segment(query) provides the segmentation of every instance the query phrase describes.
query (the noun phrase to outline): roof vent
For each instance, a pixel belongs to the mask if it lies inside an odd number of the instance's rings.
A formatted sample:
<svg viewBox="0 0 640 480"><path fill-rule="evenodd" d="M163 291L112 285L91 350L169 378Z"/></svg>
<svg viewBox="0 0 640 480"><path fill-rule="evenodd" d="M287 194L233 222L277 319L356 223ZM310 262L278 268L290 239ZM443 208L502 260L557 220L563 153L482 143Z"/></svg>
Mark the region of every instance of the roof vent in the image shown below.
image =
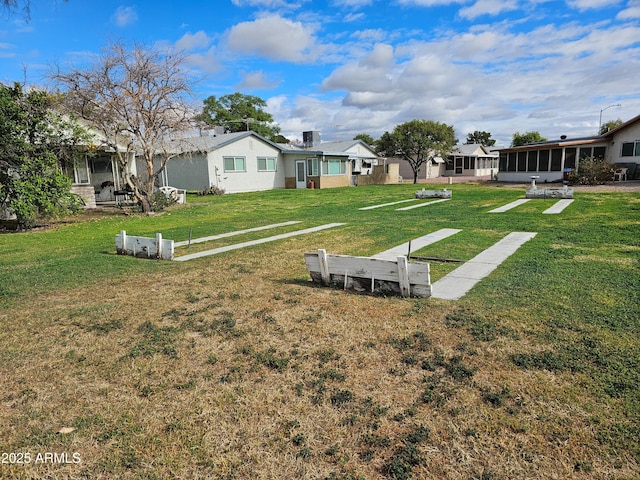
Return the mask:
<svg viewBox="0 0 640 480"><path fill-rule="evenodd" d="M567 136L568 135L561 135L560 138L562 140L566 140Z"/></svg>

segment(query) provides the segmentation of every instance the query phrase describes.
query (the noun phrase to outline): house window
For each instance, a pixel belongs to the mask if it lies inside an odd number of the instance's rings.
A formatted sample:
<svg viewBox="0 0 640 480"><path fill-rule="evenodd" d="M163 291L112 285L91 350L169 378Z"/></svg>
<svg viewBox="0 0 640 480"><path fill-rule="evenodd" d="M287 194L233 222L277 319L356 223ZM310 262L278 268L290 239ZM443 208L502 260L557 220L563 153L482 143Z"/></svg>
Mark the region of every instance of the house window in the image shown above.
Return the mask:
<svg viewBox="0 0 640 480"><path fill-rule="evenodd" d="M318 176L318 159L316 158L308 158L307 161L307 174L310 176Z"/></svg>
<svg viewBox="0 0 640 480"><path fill-rule="evenodd" d="M536 172L538 168L538 151L531 151L528 153L527 168L529 172Z"/></svg>
<svg viewBox="0 0 640 480"><path fill-rule="evenodd" d="M344 175L346 172L346 162L339 160L329 160L325 163L327 163L326 175Z"/></svg>
<svg viewBox="0 0 640 480"><path fill-rule="evenodd" d="M549 170L549 150L541 150L539 153L539 170L537 171L544 172L545 172Z"/></svg>
<svg viewBox="0 0 640 480"><path fill-rule="evenodd" d="M562 167L562 159L563 153L562 149L552 149L551 160L551 171L560 171Z"/></svg>
<svg viewBox="0 0 640 480"><path fill-rule="evenodd" d="M112 173L112 166L111 159L107 157L101 158L94 158L91 163L90 161L92 173Z"/></svg>
<svg viewBox="0 0 640 480"><path fill-rule="evenodd" d="M564 168L567 169L575 169L576 167L576 159L577 149L575 148L566 148L565 151L565 159Z"/></svg>
<svg viewBox="0 0 640 480"><path fill-rule="evenodd" d="M525 151L521 151L523 152L518 152L517 161L517 170L520 172L525 172L526 170L526 164L527 152Z"/></svg>
<svg viewBox="0 0 640 480"><path fill-rule="evenodd" d="M500 153L499 162L499 170L502 171L507 171L507 163L508 157L506 153Z"/></svg>
<svg viewBox="0 0 640 480"><path fill-rule="evenodd" d="M622 149L621 156L625 157L636 156L640 156L640 141L633 142L622 142Z"/></svg>
<svg viewBox="0 0 640 480"><path fill-rule="evenodd" d="M246 172L245 157L223 157L224 171L226 172Z"/></svg>
<svg viewBox="0 0 640 480"><path fill-rule="evenodd" d="M276 172L276 157L257 157L258 171L261 172Z"/></svg>
<svg viewBox="0 0 640 480"><path fill-rule="evenodd" d="M594 147L593 152L593 157L595 158L604 159L606 154L606 147Z"/></svg>
<svg viewBox="0 0 640 480"><path fill-rule="evenodd" d="M507 171L516 171L516 159L517 155L516 152L511 152L508 154L508 158Z"/></svg>

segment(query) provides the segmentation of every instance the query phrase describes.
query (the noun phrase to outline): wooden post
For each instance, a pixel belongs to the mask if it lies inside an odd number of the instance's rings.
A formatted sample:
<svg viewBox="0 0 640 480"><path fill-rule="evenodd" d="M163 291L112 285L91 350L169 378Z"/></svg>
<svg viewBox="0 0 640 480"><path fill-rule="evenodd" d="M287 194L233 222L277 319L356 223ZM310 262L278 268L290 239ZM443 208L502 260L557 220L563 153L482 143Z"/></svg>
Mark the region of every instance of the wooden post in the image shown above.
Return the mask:
<svg viewBox="0 0 640 480"><path fill-rule="evenodd" d="M318 256L320 263L321 276L322 280L325 285L330 285L330 276L327 255L326 250L322 249L318 249Z"/></svg>
<svg viewBox="0 0 640 480"><path fill-rule="evenodd" d="M160 259L162 258L162 235L161 233L157 233L156 236L156 244L157 254L157 258Z"/></svg>
<svg viewBox="0 0 640 480"><path fill-rule="evenodd" d="M402 297L410 297L410 287L408 275L408 264L406 256L398 256L397 259L400 292Z"/></svg>

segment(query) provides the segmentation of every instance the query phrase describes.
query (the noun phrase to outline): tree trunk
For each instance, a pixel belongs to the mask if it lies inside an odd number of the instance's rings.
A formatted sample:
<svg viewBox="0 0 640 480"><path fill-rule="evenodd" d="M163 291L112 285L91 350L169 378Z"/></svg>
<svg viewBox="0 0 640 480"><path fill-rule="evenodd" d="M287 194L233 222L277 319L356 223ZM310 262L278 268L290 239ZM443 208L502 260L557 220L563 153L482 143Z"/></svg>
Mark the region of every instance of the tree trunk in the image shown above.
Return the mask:
<svg viewBox="0 0 640 480"><path fill-rule="evenodd" d="M413 180L413 184L417 184L418 182L418 170L414 170L413 172L414 176Z"/></svg>

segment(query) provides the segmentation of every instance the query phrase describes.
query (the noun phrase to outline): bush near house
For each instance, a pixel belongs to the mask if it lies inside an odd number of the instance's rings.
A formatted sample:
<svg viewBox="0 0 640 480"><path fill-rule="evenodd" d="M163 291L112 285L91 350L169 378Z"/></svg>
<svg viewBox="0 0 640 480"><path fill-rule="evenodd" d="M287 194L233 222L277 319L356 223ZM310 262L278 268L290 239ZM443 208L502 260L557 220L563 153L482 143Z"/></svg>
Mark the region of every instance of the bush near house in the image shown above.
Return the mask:
<svg viewBox="0 0 640 480"><path fill-rule="evenodd" d="M578 165L578 168L570 173L568 177L569 182L576 185L600 185L612 180L615 168L613 164L609 163L606 159L590 157L589 158L581 159Z"/></svg>

